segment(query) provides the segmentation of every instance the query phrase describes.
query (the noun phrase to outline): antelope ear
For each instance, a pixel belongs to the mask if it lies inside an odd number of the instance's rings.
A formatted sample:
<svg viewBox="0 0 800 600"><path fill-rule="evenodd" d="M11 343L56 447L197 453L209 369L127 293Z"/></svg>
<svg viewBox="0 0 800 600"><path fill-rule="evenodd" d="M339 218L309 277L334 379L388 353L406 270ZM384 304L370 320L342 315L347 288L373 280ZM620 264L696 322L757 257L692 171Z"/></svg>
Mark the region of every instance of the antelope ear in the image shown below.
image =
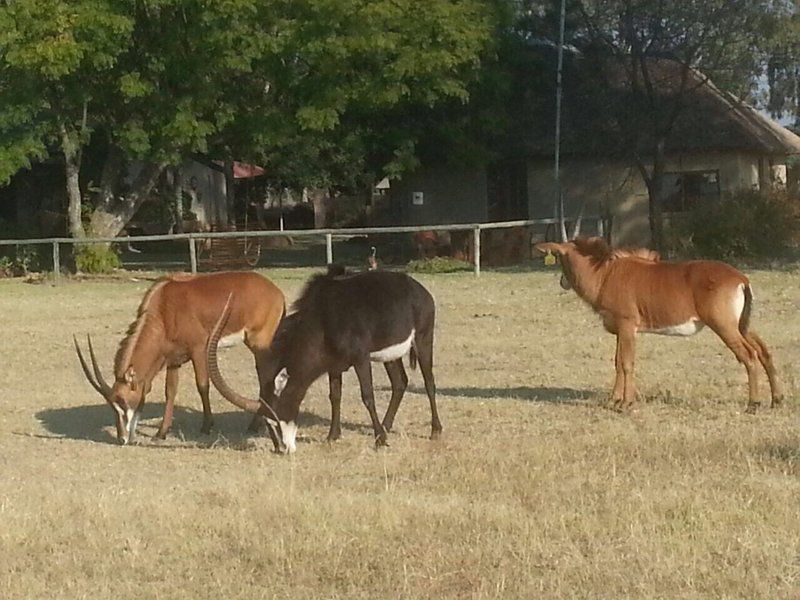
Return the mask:
<svg viewBox="0 0 800 600"><path fill-rule="evenodd" d="M543 254L551 253L557 255L566 254L567 250L567 244L556 243L552 242L542 242L544 243L539 243L534 246L536 250Z"/></svg>
<svg viewBox="0 0 800 600"><path fill-rule="evenodd" d="M288 373L286 368L284 366L276 376L274 380L274 390L275 396L280 396L285 387L288 382L289 378Z"/></svg>
<svg viewBox="0 0 800 600"><path fill-rule="evenodd" d="M130 387L132 391L135 391L137 387L136 380L136 374L134 369L131 365L126 371L124 375L124 380Z"/></svg>

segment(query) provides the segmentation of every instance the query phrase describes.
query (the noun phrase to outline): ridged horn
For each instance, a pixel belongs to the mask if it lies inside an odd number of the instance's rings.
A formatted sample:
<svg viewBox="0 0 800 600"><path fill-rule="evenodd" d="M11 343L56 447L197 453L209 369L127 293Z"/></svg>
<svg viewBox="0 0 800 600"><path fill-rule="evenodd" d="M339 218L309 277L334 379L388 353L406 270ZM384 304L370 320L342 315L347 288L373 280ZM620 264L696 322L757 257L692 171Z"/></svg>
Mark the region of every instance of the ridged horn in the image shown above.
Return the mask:
<svg viewBox="0 0 800 600"><path fill-rule="evenodd" d="M73 335L74 344L82 369L91 386L108 401L109 401L111 394L111 390L102 378L102 376L97 380L95 380L81 351L77 338ZM96 365L93 351L91 357L95 366L95 374L99 373L99 369ZM90 352L91 350L91 342L89 342Z"/></svg>
<svg viewBox="0 0 800 600"><path fill-rule="evenodd" d="M233 293L230 293L224 308L213 329L207 343L207 357L210 380L221 395L231 403L244 410L253 413L257 413L262 405L262 401L245 397L233 390L222 377L218 364L217 353L218 343L230 315Z"/></svg>
<svg viewBox="0 0 800 600"><path fill-rule="evenodd" d="M110 398L112 394L112 390L105 380L100 370L89 334L87 334L87 341L91 360L96 380L102 391L101 392L105 397Z"/></svg>

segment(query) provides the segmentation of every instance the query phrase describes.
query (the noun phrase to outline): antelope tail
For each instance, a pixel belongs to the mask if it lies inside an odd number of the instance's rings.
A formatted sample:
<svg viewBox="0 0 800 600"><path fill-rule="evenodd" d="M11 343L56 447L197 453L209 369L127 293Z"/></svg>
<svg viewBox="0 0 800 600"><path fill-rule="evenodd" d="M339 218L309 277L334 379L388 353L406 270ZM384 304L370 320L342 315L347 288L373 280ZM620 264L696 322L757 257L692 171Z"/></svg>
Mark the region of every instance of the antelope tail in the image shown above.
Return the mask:
<svg viewBox="0 0 800 600"><path fill-rule="evenodd" d="M414 343L412 343L409 356L409 365L411 369L417 369L417 355Z"/></svg>
<svg viewBox="0 0 800 600"><path fill-rule="evenodd" d="M753 295L749 284L744 284L744 306L739 321L739 330L743 335L747 334L749 328L752 306Z"/></svg>

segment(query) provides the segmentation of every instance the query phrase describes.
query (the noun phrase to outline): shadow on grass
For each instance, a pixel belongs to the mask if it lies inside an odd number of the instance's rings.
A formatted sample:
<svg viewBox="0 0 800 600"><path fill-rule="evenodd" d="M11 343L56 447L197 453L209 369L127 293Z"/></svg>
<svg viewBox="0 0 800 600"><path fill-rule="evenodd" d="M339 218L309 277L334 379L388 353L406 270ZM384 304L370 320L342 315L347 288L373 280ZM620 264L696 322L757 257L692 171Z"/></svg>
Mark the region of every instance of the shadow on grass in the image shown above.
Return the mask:
<svg viewBox="0 0 800 600"><path fill-rule="evenodd" d="M506 388L490 387L486 388L474 387L453 388L443 387L437 388L437 394L445 396L492 399L513 399L534 402L580 404L596 400L603 397L603 393L597 390L593 390L539 386L533 387L520 386ZM425 395L425 387L409 386L409 391Z"/></svg>
<svg viewBox="0 0 800 600"><path fill-rule="evenodd" d="M141 420L137 429L137 437L142 441L156 441L164 447L175 447L168 442L175 439L190 443L194 447L220 446L220 438L224 438L230 447L241 447L246 438L265 436L263 430L256 434L247 431L252 418L251 414L241 411L218 412L213 414L214 426L210 434L201 433L202 411L175 405L172 429L163 443L154 437L164 413L164 403L147 403L143 409ZM37 412L35 416L48 432L56 437L117 445L114 411L104 403L74 407L49 409ZM306 411L301 411L298 417L299 428L321 425L329 426L331 420ZM342 429L360 432L366 431L371 433L371 428L366 425L342 422Z"/></svg>

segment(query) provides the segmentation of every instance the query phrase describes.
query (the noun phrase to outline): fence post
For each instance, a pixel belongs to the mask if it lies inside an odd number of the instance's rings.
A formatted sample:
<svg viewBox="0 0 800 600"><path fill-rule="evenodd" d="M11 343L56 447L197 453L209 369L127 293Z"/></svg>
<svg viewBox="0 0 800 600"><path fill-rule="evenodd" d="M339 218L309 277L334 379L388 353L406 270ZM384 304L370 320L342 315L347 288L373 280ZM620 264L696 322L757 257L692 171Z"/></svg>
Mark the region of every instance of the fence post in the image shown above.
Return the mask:
<svg viewBox="0 0 800 600"><path fill-rule="evenodd" d="M197 274L197 264L196 247L194 238L190 235L189 239L188 237L190 260L191 274Z"/></svg>
<svg viewBox="0 0 800 600"><path fill-rule="evenodd" d="M480 277L480 264L481 260L480 239L480 226L476 225L473 231L474 245L474 273L476 277Z"/></svg>
<svg viewBox="0 0 800 600"><path fill-rule="evenodd" d="M597 232L598 236L604 239L605 239L604 225L604 221L602 216L598 218L597 225Z"/></svg>
<svg viewBox="0 0 800 600"><path fill-rule="evenodd" d="M333 263L332 235L333 234L327 233L326 236L326 250L327 264Z"/></svg>
<svg viewBox="0 0 800 600"><path fill-rule="evenodd" d="M58 285L60 281L60 248L58 242L53 242L52 246L53 266L54 284Z"/></svg>

